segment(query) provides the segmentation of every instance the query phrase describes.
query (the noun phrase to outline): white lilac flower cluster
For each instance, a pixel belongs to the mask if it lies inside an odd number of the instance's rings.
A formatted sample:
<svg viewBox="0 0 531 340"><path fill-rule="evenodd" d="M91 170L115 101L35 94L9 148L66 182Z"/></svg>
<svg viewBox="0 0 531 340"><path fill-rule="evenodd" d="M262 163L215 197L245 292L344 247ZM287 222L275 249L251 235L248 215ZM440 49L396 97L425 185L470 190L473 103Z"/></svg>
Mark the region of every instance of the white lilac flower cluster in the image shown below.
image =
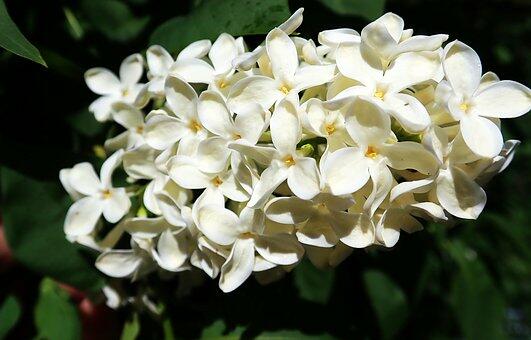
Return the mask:
<svg viewBox="0 0 531 340"><path fill-rule="evenodd" d="M409 233L422 229L424 221L448 221L452 218L476 219L486 204L486 194L480 185L509 165L518 141L501 139L500 118L513 118L527 113L531 107L531 89L513 81L501 80L492 72L482 73L481 61L475 51L458 40L445 44L448 35L414 35L399 16L389 12L365 27L360 33L344 27L319 33L318 42L291 35L303 21L301 8L284 23L268 33L264 43L249 52L243 39L222 33L213 44L208 39L192 43L174 59L162 46L151 46L146 53L148 83L140 83L144 69L144 57L138 53L124 59L118 77L104 67L86 71L86 83L93 92L102 96L89 106L98 121L115 121L124 131L105 142L105 150L111 153L97 174L88 162L60 171L61 182L75 201L67 213L64 229L68 239L101 251L95 266L110 277L130 277L135 280L154 271L176 272L198 268L212 278L219 277L219 286L225 293L236 289L254 272L261 281L270 281L291 270L305 254L318 267L336 266L355 249L373 246L394 247L402 230ZM127 175L125 187L113 187L112 173L121 166Z"/></svg>

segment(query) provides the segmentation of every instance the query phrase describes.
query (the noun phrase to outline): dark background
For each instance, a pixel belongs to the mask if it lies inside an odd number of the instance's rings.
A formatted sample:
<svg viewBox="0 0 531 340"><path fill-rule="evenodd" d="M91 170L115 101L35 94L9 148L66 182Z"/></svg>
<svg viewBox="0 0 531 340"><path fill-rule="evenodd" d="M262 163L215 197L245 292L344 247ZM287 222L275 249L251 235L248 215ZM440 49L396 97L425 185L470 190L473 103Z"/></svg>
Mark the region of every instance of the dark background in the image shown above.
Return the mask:
<svg viewBox="0 0 531 340"><path fill-rule="evenodd" d="M175 337L197 338L208 331L252 337L269 332L285 331L284 335L299 338L304 335L335 338L468 338L472 339L531 338L531 240L529 191L531 187L531 117L526 116L502 122L504 137L523 140L511 166L487 186L488 202L483 215L476 221L461 223L452 229L432 224L420 233L403 235L394 250L358 250L334 271L318 272L306 264L278 282L262 287L252 279L232 294L222 294L215 281L208 281L178 298L173 294L186 278L155 284L156 290L167 298L165 320L171 320ZM9 0L6 4L13 19L25 35L41 52L50 67L46 68L4 51L0 53L0 116L0 165L33 179L57 182L58 170L83 160L94 159L92 146L103 142L108 126L98 126L87 112L87 106L96 98L85 85L82 72L91 67L102 66L116 71L124 56L147 49L151 33L163 22L175 16L188 13L196 2L169 0L150 1L138 0L125 1L137 18L149 17L149 21L137 34L126 39L117 39L102 32L96 19L90 15L90 1L37 1ZM511 79L527 85L531 84L531 2L524 0L497 1L433 0L388 0L384 9L403 16L407 28L413 28L416 34L449 33L450 40L459 39L474 48L482 59L484 72L493 70L502 79ZM0 271L0 301L13 292L22 302L22 317L11 336L26 338L38 332L33 323L32 309L38 297L38 286L42 277L19 263ZM320 30L350 26L359 32L368 21L360 17L337 14L319 1L289 1L291 13L299 7L305 7L303 23L299 31L303 37L316 39ZM141 312L141 338L161 337L163 320L157 320ZM65 8L75 13L84 28L83 36L77 38L65 19ZM112 317L120 331L124 321L132 317L132 310L121 310ZM252 48L263 40L263 35L245 37ZM8 204L5 194L0 209Z"/></svg>

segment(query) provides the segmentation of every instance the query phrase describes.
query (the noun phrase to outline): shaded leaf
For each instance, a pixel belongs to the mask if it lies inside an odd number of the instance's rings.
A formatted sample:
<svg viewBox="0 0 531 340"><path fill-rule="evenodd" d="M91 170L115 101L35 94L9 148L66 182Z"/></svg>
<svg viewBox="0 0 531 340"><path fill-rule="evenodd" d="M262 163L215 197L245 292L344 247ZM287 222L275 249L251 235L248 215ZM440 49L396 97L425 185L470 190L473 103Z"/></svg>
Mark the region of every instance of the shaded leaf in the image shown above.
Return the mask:
<svg viewBox="0 0 531 340"><path fill-rule="evenodd" d="M99 122L95 119L93 114L86 109L83 109L75 113L65 117L67 121L73 130L86 137L93 137L99 134L104 130L105 124Z"/></svg>
<svg viewBox="0 0 531 340"><path fill-rule="evenodd" d="M0 0L0 46L13 53L20 56L31 60L44 66L47 66L38 49L28 41L20 31L9 15L5 5L4 0Z"/></svg>
<svg viewBox="0 0 531 340"><path fill-rule="evenodd" d="M82 289L95 289L101 286L102 280L92 265L81 254L77 248L66 240L63 231L63 223L67 209L71 202L58 182L45 182L32 179L7 168L2 168L1 175L2 203L4 223L6 237L16 259L32 270L44 275L50 276L60 281Z"/></svg>
<svg viewBox="0 0 531 340"><path fill-rule="evenodd" d="M241 336L244 331L244 327L237 327L232 330L228 330L223 320L217 320L207 327L202 330L200 339L206 340L209 339L239 340Z"/></svg>
<svg viewBox="0 0 531 340"><path fill-rule="evenodd" d="M308 261L304 260L294 269L294 282L299 291L300 297L307 300L318 303L325 304L328 302L332 290L335 271L330 269L326 270L319 269L314 266Z"/></svg>
<svg viewBox="0 0 531 340"><path fill-rule="evenodd" d="M10 330L15 326L19 319L21 315L21 307L18 301L15 296L9 295L4 301L0 308L0 339L4 339Z"/></svg>
<svg viewBox="0 0 531 340"><path fill-rule="evenodd" d="M404 324L408 315L408 307L405 295L402 289L395 283L384 273L376 270L369 270L363 273L364 284L372 306L377 318L382 338L387 339L393 338L400 330Z"/></svg>
<svg viewBox="0 0 531 340"><path fill-rule="evenodd" d="M81 338L81 325L76 307L70 302L68 293L63 290L51 279L45 277L40 284L40 294L35 309L35 323L38 334L38 338L44 339L65 340L76 340Z"/></svg>
<svg viewBox="0 0 531 340"><path fill-rule="evenodd" d="M329 8L336 13L342 15L353 15L360 16L368 20L373 20L377 18L383 14L385 4L385 0L319 0L322 4Z"/></svg>
<svg viewBox="0 0 531 340"><path fill-rule="evenodd" d="M450 255L457 264L459 269L452 283L451 296L451 301L456 319L462 330L464 337L468 339L501 339L508 338L504 331L505 313L505 304L501 295L494 283L483 263L478 259L474 250L468 248L462 242L455 241L444 244Z"/></svg>
<svg viewBox="0 0 531 340"><path fill-rule="evenodd" d="M279 331L265 332L261 333L258 337L256 337L257 340L290 339L318 340L337 339L327 334L311 335L305 334L299 331L295 330L281 330Z"/></svg>
<svg viewBox="0 0 531 340"><path fill-rule="evenodd" d="M83 10L92 24L94 28L111 40L123 42L133 39L141 33L150 20L148 16L136 18L128 6L122 2L117 0L84 0L82 3Z"/></svg>
<svg viewBox="0 0 531 340"><path fill-rule="evenodd" d="M122 331L121 338L121 340L134 340L138 337L140 330L140 324L138 316L139 315L135 313L132 319L125 322L124 327Z"/></svg>
<svg viewBox="0 0 531 340"><path fill-rule="evenodd" d="M153 33L150 40L150 44L159 44L172 52L176 52L194 41L202 39L216 39L218 35L224 32L237 36L255 34L264 34L287 19L290 14L287 0L270 0L266 1L252 0L228 0L224 1L204 0L187 16L176 17L160 25Z"/></svg>

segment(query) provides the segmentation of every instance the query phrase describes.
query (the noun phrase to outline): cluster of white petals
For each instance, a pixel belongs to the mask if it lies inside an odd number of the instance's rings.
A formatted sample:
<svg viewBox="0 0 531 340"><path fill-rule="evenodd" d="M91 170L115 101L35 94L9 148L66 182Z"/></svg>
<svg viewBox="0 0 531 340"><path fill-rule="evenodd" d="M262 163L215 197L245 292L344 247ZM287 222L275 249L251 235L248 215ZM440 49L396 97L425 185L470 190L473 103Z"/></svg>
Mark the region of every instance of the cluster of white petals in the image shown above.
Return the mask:
<svg viewBox="0 0 531 340"><path fill-rule="evenodd" d="M483 73L477 52L458 40L446 44L447 35L414 35L399 16L389 12L365 27L360 33L348 28L321 31L316 42L292 34L303 21L301 8L284 23L268 33L264 43L250 52L243 39L224 33L212 44L208 39L192 43L175 58L161 46L151 46L144 57L137 53L124 59L118 76L104 68L89 69L85 76L88 87L100 97L89 106L98 121L115 121L123 132L105 141L105 150L111 155L102 165L99 177L88 162L61 171L60 180L74 201L67 213L64 230L68 239L100 251L95 267L111 277L129 277L135 280L155 271L178 272L197 268L216 279L224 293L234 290L256 272L261 282L271 281L292 269L306 255L318 267L336 266L356 248L395 246L402 230L409 233L422 229L426 221L449 222L455 218L477 219L487 202L482 185L510 163L518 140L503 141L499 118L515 118L531 109L531 90L520 83L500 79L492 72ZM120 167L128 177L113 187L112 173ZM140 83L147 65L147 83Z"/></svg>

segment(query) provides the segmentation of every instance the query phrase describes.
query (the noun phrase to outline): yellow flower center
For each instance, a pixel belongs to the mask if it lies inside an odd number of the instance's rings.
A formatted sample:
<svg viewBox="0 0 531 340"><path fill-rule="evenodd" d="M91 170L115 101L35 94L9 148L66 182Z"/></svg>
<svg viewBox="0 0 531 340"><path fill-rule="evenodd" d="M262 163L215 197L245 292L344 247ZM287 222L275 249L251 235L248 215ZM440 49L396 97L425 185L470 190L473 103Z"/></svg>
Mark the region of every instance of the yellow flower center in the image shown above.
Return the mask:
<svg viewBox="0 0 531 340"><path fill-rule="evenodd" d="M214 186L219 187L222 183L223 185L223 182L219 176L217 176L213 179L212 180L212 184L213 182Z"/></svg>
<svg viewBox="0 0 531 340"><path fill-rule="evenodd" d="M196 133L202 129L202 127L196 120L192 120L189 125L189 128Z"/></svg>
<svg viewBox="0 0 531 340"><path fill-rule="evenodd" d="M123 92L121 92L123 97L125 97L129 95L129 89L126 88L121 91Z"/></svg>
<svg viewBox="0 0 531 340"><path fill-rule="evenodd" d="M112 196L112 192L108 189L104 189L106 190L102 190L101 193L103 199L110 199Z"/></svg>
<svg viewBox="0 0 531 340"><path fill-rule="evenodd" d="M223 89L224 88L228 85L227 84L224 80L220 80L218 84L219 88Z"/></svg>
<svg viewBox="0 0 531 340"><path fill-rule="evenodd" d="M467 112L469 108L469 105L466 103L462 103L459 107L462 111Z"/></svg>
<svg viewBox="0 0 531 340"><path fill-rule="evenodd" d="M287 95L288 94L290 90L288 86L284 85L283 84L280 88L280 91L284 92L283 93Z"/></svg>
<svg viewBox="0 0 531 340"><path fill-rule="evenodd" d="M144 127L142 126L138 126L137 128L136 126L136 131L138 134L142 134L144 130Z"/></svg>
<svg viewBox="0 0 531 340"><path fill-rule="evenodd" d="M378 153L375 147L369 146L366 151L365 154L365 156L369 158L373 158L373 159L377 157L378 155Z"/></svg>
<svg viewBox="0 0 531 340"><path fill-rule="evenodd" d="M294 165L295 163L295 162L294 158L290 155L291 156L286 156L283 160L284 164L289 167L290 166Z"/></svg>
<svg viewBox="0 0 531 340"><path fill-rule="evenodd" d="M325 127L326 132L330 135L330 134L334 133L336 129L334 124L327 124Z"/></svg>
<svg viewBox="0 0 531 340"><path fill-rule="evenodd" d="M373 95L374 97L379 99L382 100L385 94L385 92L383 90L379 89L377 89L374 93Z"/></svg>
<svg viewBox="0 0 531 340"><path fill-rule="evenodd" d="M232 137L233 137L234 140L237 140L242 138L242 137L241 135L237 133L233 133Z"/></svg>

